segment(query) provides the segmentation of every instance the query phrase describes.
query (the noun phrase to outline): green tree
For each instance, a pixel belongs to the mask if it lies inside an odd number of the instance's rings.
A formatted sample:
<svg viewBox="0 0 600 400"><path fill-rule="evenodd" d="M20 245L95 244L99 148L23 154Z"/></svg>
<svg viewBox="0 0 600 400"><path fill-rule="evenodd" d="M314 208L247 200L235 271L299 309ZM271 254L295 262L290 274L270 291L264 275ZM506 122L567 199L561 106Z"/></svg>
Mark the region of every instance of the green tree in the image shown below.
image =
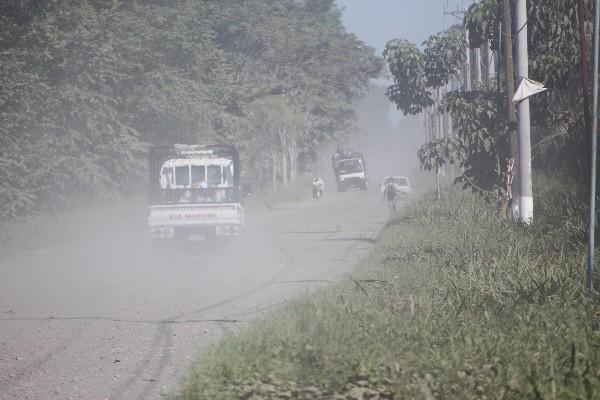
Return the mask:
<svg viewBox="0 0 600 400"><path fill-rule="evenodd" d="M383 64L374 51L344 29L340 12L333 0L257 0L252 2L197 0L127 2L110 0L7 0L0 4L0 50L3 56L0 71L0 199L4 204L0 218L13 218L32 211L55 209L75 200L97 198L140 189L144 185L146 149L149 144L228 141L240 147L244 158L261 171L265 168L263 137L257 129L256 106L274 97L282 109L270 117L279 135L276 179L293 179L298 171L307 167L320 145L350 129L354 121L351 101L362 94L370 78L378 74Z"/></svg>

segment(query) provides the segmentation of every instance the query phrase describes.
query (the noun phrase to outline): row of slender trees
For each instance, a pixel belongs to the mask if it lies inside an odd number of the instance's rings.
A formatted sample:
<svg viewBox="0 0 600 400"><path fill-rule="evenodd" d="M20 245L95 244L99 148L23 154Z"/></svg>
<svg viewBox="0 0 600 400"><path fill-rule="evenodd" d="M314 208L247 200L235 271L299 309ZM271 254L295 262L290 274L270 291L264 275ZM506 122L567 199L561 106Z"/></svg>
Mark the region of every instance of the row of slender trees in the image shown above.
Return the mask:
<svg viewBox="0 0 600 400"><path fill-rule="evenodd" d="M462 176L458 179L475 190L500 199L507 194L507 175L516 144L513 136L515 127L514 106L511 101L514 90L513 78L518 83L521 78L514 75L511 46L518 29L527 29L528 37L530 77L546 86L549 90L531 100L532 118L532 146L534 167L575 171L580 176L585 176L587 157L587 138L584 120L584 90L581 83L582 71L582 49L587 51L593 29L592 1L586 0L579 11L577 1L547 0L527 0L527 25L516 28L509 11L515 9L513 1L492 0L481 0L474 3L465 13L463 23L432 36L419 47L403 39L389 41L384 55L394 79L387 93L391 101L406 114L420 115L427 124L427 141L418 152L423 168L437 170L450 162L459 166ZM509 10L508 21L504 11Z"/></svg>
<svg viewBox="0 0 600 400"><path fill-rule="evenodd" d="M372 49L345 30L335 0L258 0L246 3L235 0L148 0L142 1L98 0L5 0L0 3L0 198L0 219L62 207L73 202L141 190L146 183L146 155L149 144L231 142L240 148L247 178L254 183L276 186L294 180L298 172L309 165L323 142L344 134L355 123L351 104L367 87L369 79L378 75L383 64Z"/></svg>

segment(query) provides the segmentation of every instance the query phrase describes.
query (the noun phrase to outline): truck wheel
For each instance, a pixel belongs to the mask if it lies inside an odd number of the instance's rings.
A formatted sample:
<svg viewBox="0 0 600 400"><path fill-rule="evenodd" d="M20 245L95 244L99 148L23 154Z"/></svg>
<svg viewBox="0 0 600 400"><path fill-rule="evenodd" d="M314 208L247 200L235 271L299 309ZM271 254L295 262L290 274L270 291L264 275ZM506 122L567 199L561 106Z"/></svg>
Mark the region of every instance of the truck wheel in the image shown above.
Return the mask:
<svg viewBox="0 0 600 400"><path fill-rule="evenodd" d="M338 183L337 188L338 192L344 192L345 190L344 186L343 185Z"/></svg>
<svg viewBox="0 0 600 400"><path fill-rule="evenodd" d="M362 191L366 191L367 189L367 183L365 182L361 184L360 189Z"/></svg>

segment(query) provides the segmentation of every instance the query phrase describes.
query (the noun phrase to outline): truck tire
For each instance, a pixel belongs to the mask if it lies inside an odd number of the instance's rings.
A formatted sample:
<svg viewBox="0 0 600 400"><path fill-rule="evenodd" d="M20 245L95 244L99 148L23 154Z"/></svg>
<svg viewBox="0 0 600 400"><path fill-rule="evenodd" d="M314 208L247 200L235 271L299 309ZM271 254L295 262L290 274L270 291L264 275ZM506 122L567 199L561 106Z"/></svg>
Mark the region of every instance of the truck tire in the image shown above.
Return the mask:
<svg viewBox="0 0 600 400"><path fill-rule="evenodd" d="M364 182L360 185L360 190L362 191L366 191L367 189L367 184L368 183Z"/></svg>
<svg viewBox="0 0 600 400"><path fill-rule="evenodd" d="M344 192L345 190L344 186L342 184L338 183L337 186L338 193L339 192Z"/></svg>

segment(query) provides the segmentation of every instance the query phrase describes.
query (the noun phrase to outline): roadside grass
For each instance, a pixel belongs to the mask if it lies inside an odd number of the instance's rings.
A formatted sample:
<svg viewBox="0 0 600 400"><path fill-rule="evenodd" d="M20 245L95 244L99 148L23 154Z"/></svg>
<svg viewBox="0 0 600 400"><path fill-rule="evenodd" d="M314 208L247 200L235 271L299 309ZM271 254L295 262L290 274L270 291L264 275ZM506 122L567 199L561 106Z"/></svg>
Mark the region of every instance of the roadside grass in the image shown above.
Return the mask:
<svg viewBox="0 0 600 400"><path fill-rule="evenodd" d="M537 187L536 220L530 227L519 226L499 219L493 206L466 192L452 191L438 202L430 194L408 206L387 224L371 254L355 270L349 280L314 294L305 296L281 308L265 320L254 322L240 334L225 339L197 362L181 392L174 399L465 399L591 399L600 397L600 302L597 296L589 296L584 289L585 252L582 240L585 231L584 210L577 191L548 179Z"/></svg>

